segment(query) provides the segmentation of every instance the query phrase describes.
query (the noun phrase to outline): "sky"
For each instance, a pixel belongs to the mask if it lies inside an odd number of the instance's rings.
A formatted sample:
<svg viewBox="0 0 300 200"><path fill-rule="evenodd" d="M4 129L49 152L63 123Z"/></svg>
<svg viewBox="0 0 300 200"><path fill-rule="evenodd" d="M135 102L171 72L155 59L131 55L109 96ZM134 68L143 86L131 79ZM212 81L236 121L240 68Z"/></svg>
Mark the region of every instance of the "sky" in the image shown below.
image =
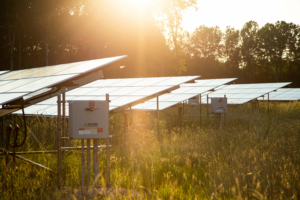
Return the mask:
<svg viewBox="0 0 300 200"><path fill-rule="evenodd" d="M198 0L198 9L196 12L194 8L186 11L182 24L184 29L192 33L195 29L201 25L204 25L208 27L219 26L222 31L225 32L226 26L230 26L236 29L242 29L243 25L247 22L251 20L256 21L260 27L264 26L267 23L274 23L277 21L285 21L288 23L300 24L300 0Z"/></svg>

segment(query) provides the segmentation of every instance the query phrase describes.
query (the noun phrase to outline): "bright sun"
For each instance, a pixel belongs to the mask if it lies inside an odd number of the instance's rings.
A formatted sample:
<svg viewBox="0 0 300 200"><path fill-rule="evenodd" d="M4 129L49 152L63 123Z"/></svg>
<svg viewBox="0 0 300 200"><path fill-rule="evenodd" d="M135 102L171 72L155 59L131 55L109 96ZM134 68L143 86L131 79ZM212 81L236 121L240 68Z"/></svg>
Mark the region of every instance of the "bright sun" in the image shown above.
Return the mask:
<svg viewBox="0 0 300 200"><path fill-rule="evenodd" d="M161 1L157 0L123 0L124 5L129 8L136 11L143 11L149 9L150 9L154 6L158 4Z"/></svg>

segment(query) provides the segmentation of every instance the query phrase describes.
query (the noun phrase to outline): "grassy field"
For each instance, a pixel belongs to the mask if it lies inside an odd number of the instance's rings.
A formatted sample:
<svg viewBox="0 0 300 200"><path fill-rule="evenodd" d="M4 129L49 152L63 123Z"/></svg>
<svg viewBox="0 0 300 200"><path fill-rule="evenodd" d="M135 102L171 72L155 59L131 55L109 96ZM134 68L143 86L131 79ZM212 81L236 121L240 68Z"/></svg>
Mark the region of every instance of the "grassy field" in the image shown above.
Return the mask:
<svg viewBox="0 0 300 200"><path fill-rule="evenodd" d="M230 106L226 122L226 129L223 125L220 130L214 130L212 118L208 129L206 118L206 109L203 105L203 125L199 128L199 118L184 117L181 129L174 109L167 110L168 114L162 113L160 117L161 138L157 140L155 127L156 121L154 113L133 113L132 125L152 122L150 126L131 126L130 129L136 130L144 135L129 130L124 136L124 128L116 125L111 125L111 133L113 137L111 155L111 181L113 189L121 188L138 191L143 195L134 199L277 199L300 199L300 103L275 103L270 105L270 113L266 109L266 104L261 103L259 108L251 108L252 105ZM56 182L57 158L56 154L40 154L38 155L21 155L25 157L50 168L55 172L51 172L17 159L14 165L11 156L9 165L5 166L5 156L0 156L0 199L69 199L76 199L76 195L67 196L58 190ZM33 117L28 119L29 135L26 145L16 151L33 150L48 150L56 148L56 118ZM81 183L81 174L80 151L71 151L63 153L63 186L73 192ZM99 150L100 175L99 180L100 187L105 187L106 179L106 163L105 150ZM111 115L111 120L122 125L123 118L121 114ZM186 109L185 114L199 114L197 109ZM80 141L69 141L69 146L80 145Z"/></svg>

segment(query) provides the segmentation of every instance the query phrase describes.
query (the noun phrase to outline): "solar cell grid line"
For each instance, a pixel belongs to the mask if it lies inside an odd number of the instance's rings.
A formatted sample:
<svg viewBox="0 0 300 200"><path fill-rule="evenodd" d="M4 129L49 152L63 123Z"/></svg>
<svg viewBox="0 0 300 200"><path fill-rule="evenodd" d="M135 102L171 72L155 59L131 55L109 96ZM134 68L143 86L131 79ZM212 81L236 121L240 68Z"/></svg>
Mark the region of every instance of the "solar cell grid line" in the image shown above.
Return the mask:
<svg viewBox="0 0 300 200"><path fill-rule="evenodd" d="M98 80L88 84L76 89L66 92L66 100L105 100L105 95L107 92L110 96L111 111L116 111L120 109L125 109L129 106L135 105L143 101L153 98L158 95L162 92L164 93L170 90L172 90L180 84L194 80L201 76L189 76L185 77L164 77L144 78L122 79L106 79ZM33 115L37 113L42 113L46 115L55 115L56 112L54 108L56 104L55 97L50 99L46 100L39 103L36 105L42 105L47 106L47 110L45 107L39 107L35 110L35 104L25 109L25 113L29 115ZM124 86L115 86L121 84ZM40 112L38 108L42 108Z"/></svg>

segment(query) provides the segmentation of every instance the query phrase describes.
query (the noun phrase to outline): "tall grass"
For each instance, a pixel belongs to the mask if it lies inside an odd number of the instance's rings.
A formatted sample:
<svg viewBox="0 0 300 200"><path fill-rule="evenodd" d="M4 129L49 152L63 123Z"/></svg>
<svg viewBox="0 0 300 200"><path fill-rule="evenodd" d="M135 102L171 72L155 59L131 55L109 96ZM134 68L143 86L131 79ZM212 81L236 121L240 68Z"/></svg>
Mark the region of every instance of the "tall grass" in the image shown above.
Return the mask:
<svg viewBox="0 0 300 200"><path fill-rule="evenodd" d="M207 126L205 105L203 109L202 126L199 126L199 118L185 117L180 128L176 115L178 110L172 108L166 111L170 114L160 114L160 130L162 137L158 140L156 136L155 113L142 113L134 112L130 129L136 130L144 135L129 130L125 136L124 128L112 124L110 129L113 136L113 147L111 155L111 179L112 187L136 190L147 195L139 198L160 199L300 199L300 103L275 103L270 105L270 111L266 111L267 104L261 104L259 108L254 109L247 106L251 105L231 106L227 115L226 129L223 125L220 130L213 130L213 119L210 119L209 129ZM5 166L5 157L1 155L0 174L0 194L2 199L60 199L68 198L62 192L57 190L56 180L57 158L56 154L40 154L38 155L22 155L29 159L51 168L54 172L50 172L19 160L14 164L11 159L10 165ZM24 148L20 150L44 150L56 148L56 118L32 117L28 121L30 135ZM81 174L80 151L70 151L63 154L63 186L73 189L80 186ZM100 187L105 187L106 175L105 150L99 150L100 177L99 181ZM111 115L111 120L121 125L124 117L120 114ZM185 108L185 114L195 113L195 109ZM69 146L79 145L78 141L71 141ZM147 122L147 126L133 126Z"/></svg>

